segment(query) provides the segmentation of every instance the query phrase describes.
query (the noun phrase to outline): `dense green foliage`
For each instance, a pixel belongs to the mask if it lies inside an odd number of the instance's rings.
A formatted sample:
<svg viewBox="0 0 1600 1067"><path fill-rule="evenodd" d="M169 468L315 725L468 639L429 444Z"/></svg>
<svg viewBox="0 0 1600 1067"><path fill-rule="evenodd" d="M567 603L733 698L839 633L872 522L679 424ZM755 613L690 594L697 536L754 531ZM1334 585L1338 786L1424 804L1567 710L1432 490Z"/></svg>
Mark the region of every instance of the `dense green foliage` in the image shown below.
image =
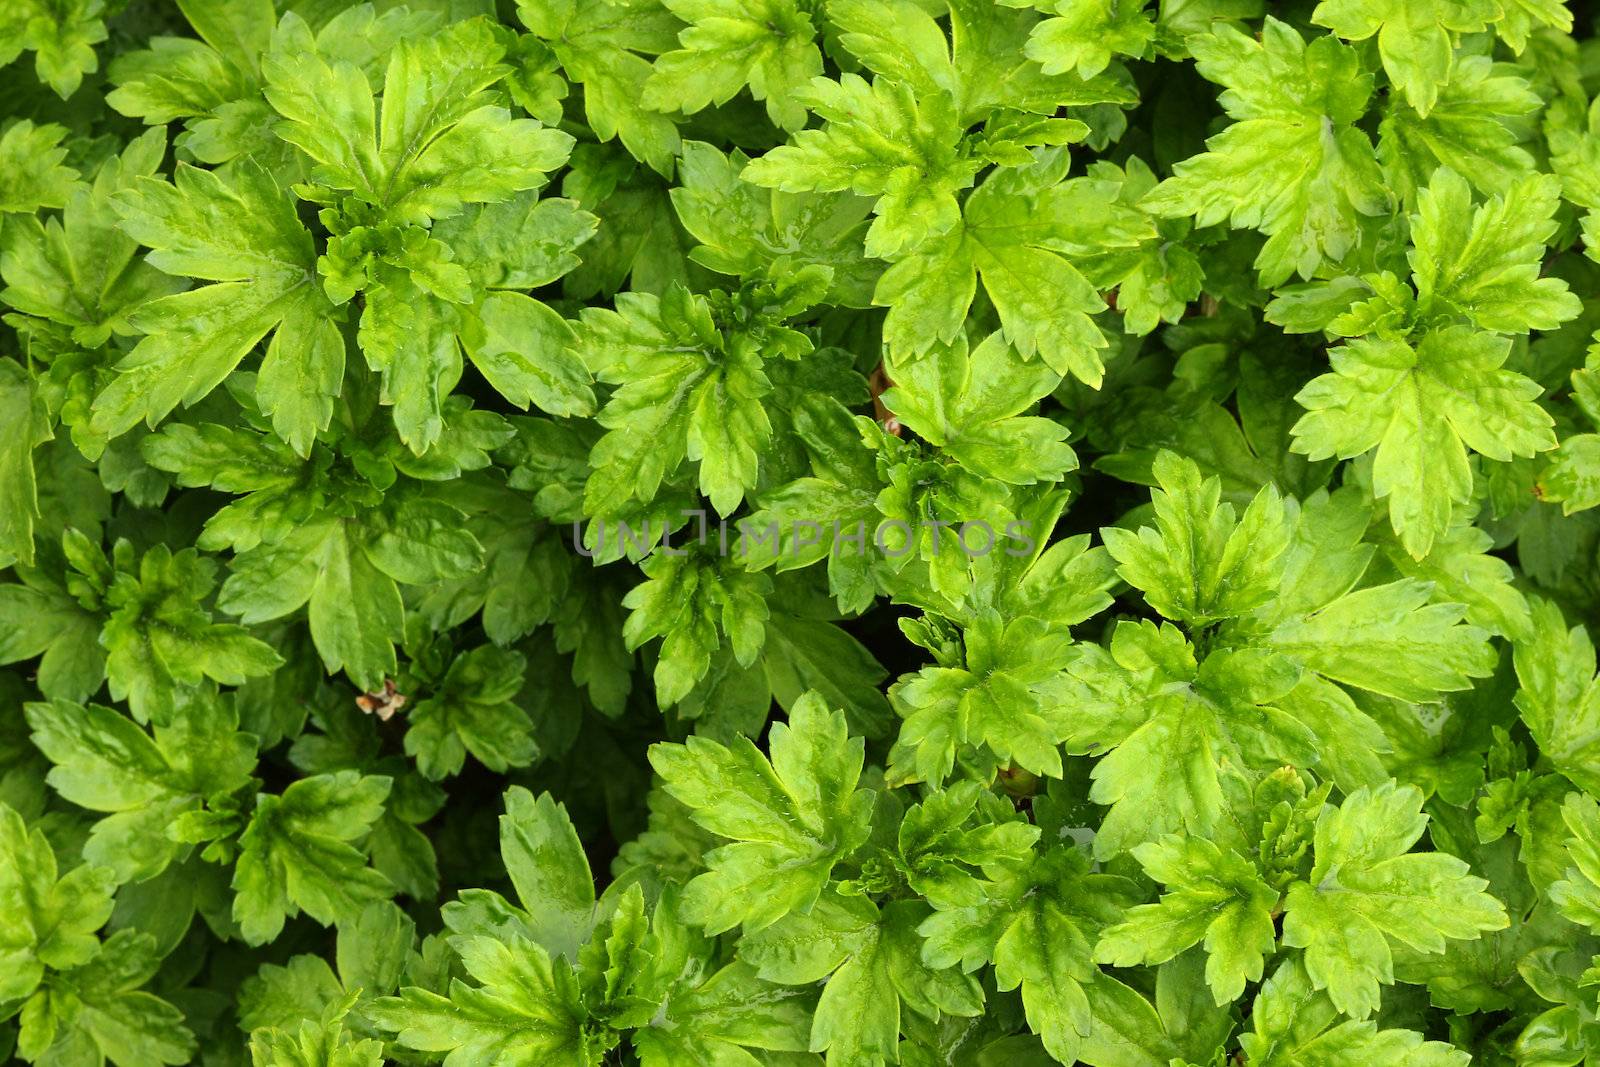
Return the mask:
<svg viewBox="0 0 1600 1067"><path fill-rule="evenodd" d="M1600 45L1558 0L0 0L0 1056L51 1067L479 1065L698 1067L1568 1067L1600 1064L1600 680L1590 633L1600 614Z"/></svg>

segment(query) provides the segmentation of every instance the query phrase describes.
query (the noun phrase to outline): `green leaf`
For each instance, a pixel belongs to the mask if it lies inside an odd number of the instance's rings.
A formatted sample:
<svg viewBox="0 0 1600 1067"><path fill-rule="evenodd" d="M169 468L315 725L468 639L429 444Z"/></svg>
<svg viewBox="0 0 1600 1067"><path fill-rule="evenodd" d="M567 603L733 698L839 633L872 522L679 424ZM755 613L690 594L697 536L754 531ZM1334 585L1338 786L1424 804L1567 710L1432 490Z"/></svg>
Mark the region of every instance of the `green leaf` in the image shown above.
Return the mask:
<svg viewBox="0 0 1600 1067"><path fill-rule="evenodd" d="M1469 874L1467 864L1449 854L1407 852L1422 836L1428 820L1421 812L1423 796L1415 787L1389 785L1355 791L1336 809L1325 809L1316 826L1315 863L1308 882L1292 886L1285 901L1284 944L1305 949L1304 967L1313 988L1325 991L1339 1011L1361 1020L1377 1009L1381 985L1394 981L1392 944L1398 942L1424 952L1442 952L1447 938L1470 939L1508 925L1504 905L1483 891L1488 882Z"/></svg>
<svg viewBox="0 0 1600 1067"><path fill-rule="evenodd" d="M263 544L237 557L219 598L219 606L251 624L284 617L307 604L312 639L329 671L345 670L356 683L369 691L383 688L383 680L396 674L394 644L403 634L403 605L397 583L420 584L472 575L482 564L480 544L459 525L459 511L419 496L403 504L395 500L399 518L369 517L370 525L323 517L293 528L276 543Z"/></svg>
<svg viewBox="0 0 1600 1067"><path fill-rule="evenodd" d="M248 944L262 944L278 936L286 919L302 912L324 925L355 918L366 904L389 897L394 889L388 879L367 865L365 854L351 842L364 837L381 814L392 783L388 777L364 776L353 770L298 779L279 795L261 794L239 842L240 851L232 882L236 894L232 914Z"/></svg>
<svg viewBox="0 0 1600 1067"><path fill-rule="evenodd" d="M670 794L692 809L696 823L730 841L706 854L708 870L687 884L683 902L683 918L716 934L740 925L751 934L771 925L788 913L806 911L816 902L834 867L866 839L874 793L856 787L863 760L861 741L849 738L843 712L829 711L818 696L810 695L794 703L788 724L775 724L770 731L770 761L745 737L728 746L692 736L683 744L659 744L651 748L650 759Z"/></svg>
<svg viewBox="0 0 1600 1067"><path fill-rule="evenodd" d="M1481 329L1506 333L1551 330L1581 313L1581 303L1560 278L1539 278L1546 245L1556 233L1560 183L1549 175L1527 176L1473 210L1468 182L1451 169L1441 168L1421 196L1412 227L1415 248L1410 257L1415 276L1419 313L1450 319L1464 318ZM1462 225L1470 213L1471 227Z"/></svg>
<svg viewBox="0 0 1600 1067"><path fill-rule="evenodd" d="M396 1033L397 1044L420 1051L450 1053L443 1061L450 1067L493 1062L535 1062L553 1067L586 1067L594 1062L581 1029L583 1014L570 968L562 961L553 961L540 946L514 934L507 942L487 937L469 938L459 947L466 973L481 984L473 986L460 979L451 979L449 998L420 987L408 986L396 997L384 997L365 1010L381 1026Z"/></svg>
<svg viewBox="0 0 1600 1067"><path fill-rule="evenodd" d="M0 65L10 62L23 49L35 52L34 69L39 81L49 86L63 101L72 96L80 86L85 75L98 70L98 60L93 46L107 39L107 30L104 20L104 0L18 0L0 19Z"/></svg>
<svg viewBox="0 0 1600 1067"><path fill-rule="evenodd" d="M407 714L406 752L417 759L418 768L426 777L437 780L460 772L467 752L491 770L502 773L512 766L527 766L537 758L539 750L528 714L515 701L523 685L525 662L520 655L488 645L456 658L439 685Z"/></svg>
<svg viewBox="0 0 1600 1067"><path fill-rule="evenodd" d="M810 1050L826 1053L829 1065L879 1065L896 1061L903 1009L970 1016L978 1013L983 999L976 981L955 971L930 969L921 961L917 923L928 911L914 902L898 902L881 910L865 897L845 897L829 892L807 913L792 913L768 928L742 939L740 953L767 980L796 986L826 980L811 1025Z"/></svg>
<svg viewBox="0 0 1600 1067"><path fill-rule="evenodd" d="M455 305L439 299L417 285L409 275L396 273L382 284L368 289L357 341L381 379L380 401L394 407L395 426L402 440L416 455L424 454L444 435L443 400L461 376L461 358L456 335L463 323Z"/></svg>
<svg viewBox="0 0 1600 1067"><path fill-rule="evenodd" d="M1463 604L1466 609L1466 621L1499 636L1521 638L1530 627L1528 602L1514 584L1514 573L1509 565L1491 554L1493 539L1487 532L1472 526L1461 525L1453 527L1435 542L1426 558L1416 560L1397 546L1389 547L1387 554L1394 567L1404 576L1432 584L1434 602Z"/></svg>
<svg viewBox="0 0 1600 1067"><path fill-rule="evenodd" d="M1080 646L1069 666L1071 702L1077 709L1066 739L1070 751L1109 751L1095 766L1090 800L1111 807L1095 836L1095 855L1104 858L1172 832L1213 835L1224 808L1222 777L1233 768L1312 763L1315 759L1314 732L1283 706L1299 677L1296 666L1265 650L1234 650L1215 653L1197 666L1194 650L1171 624L1119 622L1108 653L1097 646Z"/></svg>
<svg viewBox="0 0 1600 1067"><path fill-rule="evenodd" d="M1207 153L1177 164L1174 174L1144 199L1144 206L1160 216L1193 215L1202 227L1229 219L1233 225L1261 230L1269 238L1256 259L1263 285L1278 285L1296 273L1307 279L1324 263L1341 261L1358 242L1361 217L1378 215L1389 206L1371 142L1355 124L1364 115L1371 92L1372 77L1362 72L1357 53L1327 36L1307 43L1293 28L1268 16L1259 42L1226 24L1188 41L1202 75L1228 89L1221 100L1235 123L1207 142Z"/></svg>
<svg viewBox="0 0 1600 1067"><path fill-rule="evenodd" d="M1440 87L1452 79L1455 34L1477 33L1500 14L1495 4L1480 0L1456 3L1445 0L1423 0L1419 2L1397 2L1393 0L1322 0L1312 14L1313 22L1330 28L1345 40L1360 41L1376 35L1379 54L1392 83L1403 93L1408 103L1422 116L1427 116L1438 99Z"/></svg>
<svg viewBox="0 0 1600 1067"><path fill-rule="evenodd" d="M1487 56L1458 56L1450 80L1440 86L1433 106L1425 115L1401 102L1391 104L1379 124L1378 154L1392 187L1409 206L1415 203L1417 192L1427 186L1436 170L1445 166L1464 176L1485 194L1494 194L1535 169L1533 157L1520 145L1514 121L1539 110L1542 102L1528 82L1495 66Z"/></svg>
<svg viewBox="0 0 1600 1067"><path fill-rule="evenodd" d="M772 568L781 573L826 560L829 589L844 611L859 611L869 605L878 591L866 537L878 527L877 495L881 482L872 450L846 436L860 433L856 419L837 399L806 398L793 415L795 431L810 457L811 474L768 489L758 497L759 509L737 524L740 535L735 554L750 569ZM857 545L844 536L861 531L861 542Z"/></svg>
<svg viewBox="0 0 1600 1067"><path fill-rule="evenodd" d="M1108 343L1091 317L1105 308L1104 300L1068 257L1137 244L1154 229L1143 214L1114 201L1114 191L1086 178L1059 182L1068 160L1064 152L1040 153L1032 166L1000 168L969 196L959 215L921 247L889 268L879 281L872 302L890 307L884 330L902 365L938 342L957 343L980 276L1000 319L1003 335L1025 360L1039 355L1052 370L1098 386L1104 369L1099 351Z"/></svg>
<svg viewBox="0 0 1600 1067"><path fill-rule="evenodd" d="M1600 603L1600 67L1582 6L1553 0L457 0L0 0L0 1059L49 1067L528 1065L543 1067L1426 1067L1569 1067L1600 1056L1600 686L1588 620Z"/></svg>
<svg viewBox="0 0 1600 1067"><path fill-rule="evenodd" d="M822 72L822 60L814 41L815 31L808 10L791 0L761 0L753 4L738 4L723 0L666 0L665 6L688 25L679 34L679 48L660 55L643 89L642 104L649 109L693 114L711 105L723 105L748 86L754 99L765 102L772 121L784 129L797 129L805 125L806 113L794 94Z"/></svg>
<svg viewBox="0 0 1600 1067"><path fill-rule="evenodd" d="M51 699L85 700L99 689L105 677L106 653L99 643L102 622L98 615L90 613L58 587L42 583L38 586L5 585L0 588L0 661L15 662L40 656L36 679L41 692Z"/></svg>
<svg viewBox="0 0 1600 1067"><path fill-rule="evenodd" d="M1160 966L1156 971L1154 998L1149 999L1117 980L1102 973L1086 986L1094 1016L1094 1026L1085 1038L1080 1055L1084 1063L1099 1067L1169 1067L1173 1061L1201 1064L1217 1059L1223 1042L1235 1025L1230 1013L1215 1010L1207 999L1199 952L1190 952Z"/></svg>
<svg viewBox="0 0 1600 1067"><path fill-rule="evenodd" d="M587 940L595 922L595 890L590 868L579 839L563 807L545 793L536 798L522 787L513 787L506 792L504 813L499 819L500 851L518 896L532 918L542 946L552 956L575 960L578 948Z"/></svg>
<svg viewBox="0 0 1600 1067"><path fill-rule="evenodd" d="M828 705L842 708L853 731L871 739L886 735L892 714L880 686L889 673L860 641L840 626L828 622L791 616L781 612L768 618L761 662L774 699L788 711L809 691L816 690Z"/></svg>
<svg viewBox="0 0 1600 1067"><path fill-rule="evenodd" d="M825 121L825 127L798 131L790 144L777 147L751 162L741 174L745 181L791 193L848 191L877 198L874 221L866 234L865 254L883 259L914 251L926 241L952 230L962 215L955 194L969 186L982 163L958 153L960 130L952 99L941 92L919 97L907 83L879 78L871 82L848 72L838 82L819 77L795 94L795 100ZM916 11L909 0L898 5Z"/></svg>
<svg viewBox="0 0 1600 1067"><path fill-rule="evenodd" d="M88 1056L88 1062L177 1065L190 1062L195 1052L195 1038L184 1024L184 1013L171 1004L139 988L153 979L160 962L152 936L132 929L122 929L108 936L93 959L63 972L51 998L56 1011L54 1041L39 1062L71 1062L70 1057ZM33 1026L39 1015L31 1011L24 1014L18 1045L25 1047L34 1041Z"/></svg>
<svg viewBox="0 0 1600 1067"><path fill-rule="evenodd" d="M564 162L574 142L568 134L543 128L535 119L513 119L488 89L507 74L500 41L484 21L467 19L429 37L403 39L394 47L383 80L383 106L378 116L367 74L346 59L329 62L314 48L298 52L274 51L263 64L267 99L285 120L277 132L316 162L315 179L382 209L387 217L412 224L456 214L466 204L500 201L543 183L547 174Z"/></svg>
<svg viewBox="0 0 1600 1067"><path fill-rule="evenodd" d="M383 1042L373 1039L359 1039L345 1028L342 1015L350 1006L349 1001L333 1004L321 1020L303 1019L292 1032L278 1029L257 1029L251 1035L250 1051L254 1067L380 1067L383 1063Z"/></svg>
<svg viewBox="0 0 1600 1067"><path fill-rule="evenodd" d="M79 172L63 164L69 152L59 144L68 131L64 127L53 124L38 125L24 117L8 127L0 136L0 172L6 176L0 183L0 218L8 213L31 215L40 208L63 208L70 197ZM0 56L4 55L4 44L0 42Z"/></svg>
<svg viewBox="0 0 1600 1067"><path fill-rule="evenodd" d="M142 556L137 576L129 572L119 573L105 596L110 613L100 638L107 651L107 674L113 699L127 699L136 719L166 722L174 712L179 687L200 685L205 678L227 685L240 685L248 678L268 675L284 662L272 647L254 637L242 626L214 622L202 603L214 585L215 564L189 549L174 555L162 544Z"/></svg>
<svg viewBox="0 0 1600 1067"><path fill-rule="evenodd" d="M180 703L169 721L155 725L149 734L118 712L96 705L83 706L63 700L26 706L34 744L54 763L47 780L64 799L92 811L107 813L91 830L83 852L87 861L114 871L119 882L142 881L155 877L178 858L182 846L165 832L184 812L198 812L206 797L232 793L248 785L256 765L256 738L240 732L232 702L200 697Z"/></svg>
<svg viewBox="0 0 1600 1067"><path fill-rule="evenodd" d="M257 71L260 54L270 47L276 18L271 5L265 0L245 0L239 3L224 4L209 0L178 0L178 6L199 37L239 70L249 72Z"/></svg>
<svg viewBox="0 0 1600 1067"><path fill-rule="evenodd" d="M966 780L928 794L925 800L908 808L896 834L894 863L912 889L936 907L946 909L978 905L985 899L987 886L979 872L994 863L1025 863L1041 830L1018 818L1003 800L974 781Z"/></svg>
<svg viewBox="0 0 1600 1067"><path fill-rule="evenodd" d="M178 291L183 285L144 262L133 262L139 244L120 231L113 197L135 186L139 178L150 176L158 168L166 148L164 130L153 130L131 141L121 156L113 156L101 165L90 184L74 183L60 219L19 218L7 225L0 237L0 273L6 284L0 298L21 312L70 328L74 342L91 347L103 345L112 334L124 336L134 333L128 315L143 302Z"/></svg>
<svg viewBox="0 0 1600 1067"><path fill-rule="evenodd" d="M509 646L550 620L569 591L575 576L570 546L562 539L571 535L520 511L521 498L511 492L487 492L468 518L485 549L484 567L472 575L431 584L422 597L420 609L438 631L456 627L480 611L485 634L499 646Z"/></svg>
<svg viewBox="0 0 1600 1067"><path fill-rule="evenodd" d="M971 470L1014 485L1058 480L1077 466L1076 457L1065 443L1066 429L1050 418L1022 415L1059 384L1060 375L1038 364L1018 365L1000 336L991 334L970 351L964 337L909 362L886 365L896 384L881 395L882 402L903 424Z"/></svg>
<svg viewBox="0 0 1600 1067"><path fill-rule="evenodd" d="M1005 0L1007 6L1034 6L1053 16L1039 22L1030 35L1026 51L1027 56L1040 64L1046 74L1053 75L1073 70L1085 78L1091 78L1105 70L1115 56L1142 57L1157 33L1143 2L1125 4L1119 0L1047 0L1039 4L1030 0Z"/></svg>
<svg viewBox="0 0 1600 1067"><path fill-rule="evenodd" d="M1163 963L1203 940L1207 959L1205 978L1219 1007L1239 998L1247 983L1261 980L1265 958L1277 946L1273 912L1279 895L1264 882L1254 863L1203 838L1168 837L1136 847L1132 853L1150 877L1168 886L1158 903L1136 906L1123 921L1104 932L1095 951L1097 961L1117 966Z"/></svg>
<svg viewBox="0 0 1600 1067"><path fill-rule="evenodd" d="M620 715L633 685L634 660L626 645L623 633L625 625L621 606L614 597L615 588L595 583L579 583L568 597L554 623L557 648L562 654L572 654L572 680L586 687L589 697L598 709L609 715Z"/></svg>
<svg viewBox="0 0 1600 1067"><path fill-rule="evenodd" d="M538 190L527 190L499 202L468 205L459 214L438 220L429 233L451 249L477 286L494 290L522 290L542 287L566 275L581 263L579 249L594 238L600 219L581 208L575 200L538 196Z"/></svg>
<svg viewBox="0 0 1600 1067"><path fill-rule="evenodd" d="M595 403L588 372L572 350L576 339L568 322L542 302L517 293L493 292L484 297L463 324L462 343L468 357L501 395L523 410L531 404L556 416L585 416L594 413ZM531 358L534 352L540 353L541 359Z"/></svg>
<svg viewBox="0 0 1600 1067"><path fill-rule="evenodd" d="M106 93L105 102L118 113L154 124L214 115L195 124L197 128L222 127L222 115L245 113L262 118L271 115L265 104L245 101L257 87L259 50L252 51L244 65L238 63L246 57L237 53L231 62L216 48L193 38L161 37L150 39L148 48L127 51L112 59L107 75L116 88ZM277 19L276 11L261 12L254 2L233 8L233 16L241 22L253 15L262 20L258 27L269 41ZM214 17L223 10L223 5L189 5ZM223 161L204 149L198 157L210 162ZM229 43L230 51L238 52L236 45Z"/></svg>
<svg viewBox="0 0 1600 1067"><path fill-rule="evenodd" d="M992 613L974 620L965 632L966 661L963 667L930 666L899 681L891 691L891 701L904 720L886 771L892 781L921 780L938 786L952 773L957 757L974 747L1002 763L1009 762L1036 774L1059 777L1063 769L1057 745L1070 733L1059 664L1071 638L1038 619L1026 618L1004 623Z"/></svg>
<svg viewBox="0 0 1600 1067"><path fill-rule="evenodd" d="M1206 274L1194 249L1181 240L1191 229L1185 220L1163 220L1133 248L1115 247L1123 238L1119 231L1116 243L1101 238L1091 254L1075 257L1075 265L1097 289L1115 289L1115 307L1123 316L1124 332L1141 337L1154 331L1160 323L1179 323L1190 304L1200 296ZM1146 163L1132 156L1120 167L1104 159L1091 165L1087 176L1109 193L1114 190L1117 204L1138 208L1142 198L1156 186L1157 178Z"/></svg>
<svg viewBox="0 0 1600 1067"><path fill-rule="evenodd" d="M34 560L34 529L40 515L33 449L53 438L50 422L26 371L14 361L4 358L0 363L0 421L11 428L0 442L0 560L16 560L30 566Z"/></svg>
<svg viewBox="0 0 1600 1067"><path fill-rule="evenodd" d="M1553 454L1549 465L1539 476L1537 487L1542 499L1561 504L1565 516L1600 506L1600 434L1575 434L1562 440L1559 449Z"/></svg>
<svg viewBox="0 0 1600 1067"><path fill-rule="evenodd" d="M1573 17L1563 0L1511 0L1501 5L1502 15L1495 27L1497 34L1519 54L1523 53L1533 32L1542 27L1552 27L1564 33L1570 32L1573 24Z"/></svg>
<svg viewBox="0 0 1600 1067"><path fill-rule="evenodd" d="M304 954L292 957L282 966L267 964L240 986L240 1025L252 1031L269 1028L287 1029L300 1019L318 1016L325 1010L338 1004L345 995L344 986L329 964L319 956Z"/></svg>
<svg viewBox="0 0 1600 1067"><path fill-rule="evenodd" d="M553 340L561 354L565 325L538 302L505 294L481 303L465 322L451 303L472 303L464 268L453 262L451 249L415 227L460 214L466 205L502 202L543 184L548 174L565 161L574 143L570 135L509 115L490 88L507 74L501 41L483 20L466 20L428 37L403 38L394 48L384 79L383 106L379 114L368 77L356 64L341 59L330 63L307 39L299 50L275 50L264 63L268 99L285 120L278 133L317 163L314 178L372 208L346 201L323 216L336 233L321 264L330 294L343 301L354 289L369 288L359 339L370 365L383 375L383 402L393 404L400 436L419 456L433 446L442 432L441 400L460 376L460 359L453 333L462 332L470 354L496 387L521 406L540 396L564 412L586 409L586 383L570 358L557 358L555 381L538 381L542 369L526 353ZM374 211L384 224L369 224Z"/></svg>
<svg viewBox="0 0 1600 1067"><path fill-rule="evenodd" d="M1403 700L1421 702L1437 700L1441 693L1471 689L1471 679L1492 674L1496 657L1484 631L1461 623L1465 610L1457 604L1428 604L1428 585L1408 580L1357 590L1304 615L1284 620L1262 639L1263 646L1290 657L1308 669L1336 682Z"/></svg>
<svg viewBox="0 0 1600 1067"><path fill-rule="evenodd" d="M651 639L662 638L654 674L657 699L664 708L682 701L710 670L712 658L726 639L735 661L744 669L753 665L764 644L771 581L765 576L733 568L725 559L711 559L705 552L664 551L649 555L642 565L647 580L628 592L621 605L631 610L621 633L630 653Z"/></svg>
<svg viewBox="0 0 1600 1067"><path fill-rule="evenodd" d="M630 499L647 505L686 459L697 465L699 486L722 516L729 514L756 482L758 460L773 431L761 401L773 388L763 366L762 348L741 332L727 338L717 329L708 300L675 285L661 298L641 293L619 294L616 312L590 307L583 315L579 341L585 360L600 380L617 386L597 419L609 432L594 447L585 501L589 513L605 517L619 514ZM796 353L809 351L809 342L795 334Z"/></svg>
<svg viewBox="0 0 1600 1067"><path fill-rule="evenodd" d="M935 969L960 963L969 973L985 962L994 962L996 986L1002 991L1020 988L1029 1026L1043 1041L1046 1049L1061 1063L1074 1063L1094 1021L1085 987L1100 976L1093 962L1094 945L1103 929L1116 921L1131 894L1132 885L1116 877L1090 873L1086 855L1071 846L1057 845L1026 863L1006 866L985 904L934 913L919 927L926 940L922 959Z"/></svg>
<svg viewBox="0 0 1600 1067"><path fill-rule="evenodd" d="M1375 1022L1349 1019L1338 1022L1339 1013L1326 993L1318 991L1301 962L1290 958L1279 966L1262 990L1251 1016L1252 1032L1240 1037L1240 1047L1250 1063L1270 1067L1343 1067L1369 1063L1403 1064L1407 1067L1465 1067L1471 1061L1467 1053L1442 1042L1425 1041L1419 1033L1402 1029L1380 1029Z"/></svg>
<svg viewBox="0 0 1600 1067"><path fill-rule="evenodd" d="M830 21L841 30L840 43L865 66L880 75L879 81L897 81L925 99L944 93L950 97L961 128L1013 109L1031 116L1053 116L1060 105L1086 105L1103 102L1129 102L1127 88L1111 78L1086 79L1071 75L1048 76L1026 53L1037 18L1032 12L1009 11L995 4L958 0L949 6L949 42L929 10L913 2L833 4L828 11ZM1033 131L1065 128L1064 123L1035 124Z"/></svg>
<svg viewBox="0 0 1600 1067"><path fill-rule="evenodd" d="M1585 790L1600 791L1600 677L1596 677L1594 648L1583 626L1567 629L1560 608L1546 599L1534 602L1532 632L1514 644L1514 663L1520 688L1515 698L1518 711L1542 754L1562 774Z"/></svg>
<svg viewBox="0 0 1600 1067"><path fill-rule="evenodd" d="M701 244L689 254L695 262L720 273L747 276L761 274L777 280L793 264L826 266L831 273L832 299L851 307L866 307L882 265L862 258L859 250L872 202L847 193L817 194L764 189L739 178L749 157L736 149L726 153L702 141L684 141L678 168L678 184L668 192L679 222Z"/></svg>
<svg viewBox="0 0 1600 1067"><path fill-rule="evenodd" d="M146 336L116 365L117 377L94 399L93 431L115 437L142 420L153 427L181 403L190 406L209 394L268 333L327 319L334 312L315 283L315 256L312 239L296 215L293 202L265 168L248 160L223 174L179 164L173 184L145 176L113 198L125 232L151 250L147 262L170 275L198 278L216 283L144 303L127 321ZM261 400L282 436L303 448L332 415L326 375L310 373L306 391L281 387ZM278 344L280 360L314 351L293 336Z"/></svg>
<svg viewBox="0 0 1600 1067"><path fill-rule="evenodd" d="M1513 920L1511 926L1470 941L1450 940L1443 955L1402 952L1397 959L1396 978L1405 983L1427 983L1432 1003L1456 1013L1497 1011L1520 1004L1527 988L1518 971L1523 959L1544 954L1552 946L1568 944L1574 931L1528 879L1527 867L1517 858L1518 843L1509 836L1488 844L1475 844L1455 839L1449 847L1460 848L1474 868L1490 879L1490 891L1505 904ZM1561 823L1561 806L1553 797L1536 803L1549 810L1555 823ZM1544 780L1555 785L1555 793L1565 788L1556 777L1548 777ZM1452 815L1440 815L1441 824Z"/></svg>
<svg viewBox="0 0 1600 1067"><path fill-rule="evenodd" d="M633 1043L644 1067L672 1067L689 1061L746 1066L757 1061L745 1049L773 1050L778 1053L803 1051L806 1047L809 1013L796 990L781 989L759 979L749 965L736 962L712 974L693 989L681 984L667 1000L662 1017L634 1033Z"/></svg>
<svg viewBox="0 0 1600 1067"><path fill-rule="evenodd" d="M1503 367L1511 349L1509 340L1459 325L1429 331L1415 347L1401 340L1359 339L1329 351L1334 370L1313 380L1295 397L1308 412L1293 426L1294 449L1316 460L1332 457L1350 458L1375 449L1372 478L1374 495L1387 500L1391 523L1407 551L1420 560L1450 527L1454 509L1470 500L1473 481L1468 449L1500 462L1554 448L1553 420L1534 399L1542 392L1536 382Z"/></svg>
<svg viewBox="0 0 1600 1067"><path fill-rule="evenodd" d="M570 80L583 86L585 115L592 130L602 142L618 138L631 154L664 175L672 172L672 159L680 144L675 124L666 116L648 109L644 100L653 67L640 53L657 54L673 51L680 24L665 7L652 3L639 5L600 0L518 0L517 15L535 36L548 44Z"/></svg>
<svg viewBox="0 0 1600 1067"><path fill-rule="evenodd" d="M1600 927L1600 807L1593 798L1579 793L1568 793L1561 809L1562 819L1571 835L1566 847L1570 863L1563 878L1549 886L1549 899L1568 920L1592 928Z"/></svg>
<svg viewBox="0 0 1600 1067"><path fill-rule="evenodd" d="M1133 532L1113 527L1102 530L1108 551L1119 565L1118 574L1143 592L1150 605L1167 618L1200 627L1245 614L1273 597L1281 569L1280 558L1288 546L1289 530L1281 499L1271 485L1261 490L1238 520L1232 503L1220 503L1221 484L1218 478L1203 479L1197 464L1165 450L1155 460L1154 475L1161 488L1152 494L1157 526Z"/></svg>
<svg viewBox="0 0 1600 1067"><path fill-rule="evenodd" d="M0 930L0 955L8 964L0 981L0 997L12 1004L32 994L48 970L63 970L86 964L100 951L100 942L95 933L111 916L114 878L110 870L82 864L60 875L55 852L41 829L27 827L19 813L0 801L0 900L5 918Z"/></svg>

